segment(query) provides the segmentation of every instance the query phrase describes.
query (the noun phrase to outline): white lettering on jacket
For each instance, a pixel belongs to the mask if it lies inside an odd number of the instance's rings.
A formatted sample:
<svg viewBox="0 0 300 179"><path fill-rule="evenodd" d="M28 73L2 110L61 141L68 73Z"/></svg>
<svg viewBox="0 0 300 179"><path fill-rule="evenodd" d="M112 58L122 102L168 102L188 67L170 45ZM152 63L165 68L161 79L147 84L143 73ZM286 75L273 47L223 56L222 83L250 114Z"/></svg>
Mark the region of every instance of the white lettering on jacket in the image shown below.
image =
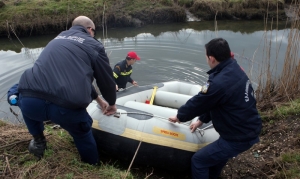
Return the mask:
<svg viewBox="0 0 300 179"><path fill-rule="evenodd" d="M58 36L54 39L66 39L76 41L80 43L83 43L85 39L80 37L74 36Z"/></svg>
<svg viewBox="0 0 300 179"><path fill-rule="evenodd" d="M250 80L249 79L246 83L245 94L245 102L248 102L249 100L249 98L248 93L250 84Z"/></svg>

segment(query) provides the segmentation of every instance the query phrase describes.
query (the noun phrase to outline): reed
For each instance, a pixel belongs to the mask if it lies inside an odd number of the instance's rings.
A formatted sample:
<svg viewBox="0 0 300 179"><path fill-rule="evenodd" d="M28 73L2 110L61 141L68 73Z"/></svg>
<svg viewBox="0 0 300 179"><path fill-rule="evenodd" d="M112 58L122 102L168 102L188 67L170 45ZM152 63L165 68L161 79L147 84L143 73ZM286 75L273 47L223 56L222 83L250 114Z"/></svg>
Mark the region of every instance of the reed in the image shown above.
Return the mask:
<svg viewBox="0 0 300 179"><path fill-rule="evenodd" d="M299 17L296 16L295 18L287 20L290 25L287 36L288 40L288 45L285 54L282 70L278 73L278 68L277 64L278 58L278 53L282 42L277 42L277 34L275 34L276 40L276 44L280 44L276 48L276 52L272 51L272 45L271 41L273 36L271 29L270 33L272 34L267 34L266 29L265 31L263 53L264 55L259 77L258 78L258 86L256 92L256 96L258 104L259 109L263 111L274 108L278 103L287 102L299 97L300 83L299 77L300 75L300 59L299 55L300 47L299 43L300 37L300 31L299 33L300 26ZM297 1L293 1L290 11L295 11L294 14L298 14L300 5ZM273 28L274 22L273 19L270 23L272 30ZM271 54L275 54L275 59L271 58ZM266 18L265 25L266 23L266 28L268 23Z"/></svg>

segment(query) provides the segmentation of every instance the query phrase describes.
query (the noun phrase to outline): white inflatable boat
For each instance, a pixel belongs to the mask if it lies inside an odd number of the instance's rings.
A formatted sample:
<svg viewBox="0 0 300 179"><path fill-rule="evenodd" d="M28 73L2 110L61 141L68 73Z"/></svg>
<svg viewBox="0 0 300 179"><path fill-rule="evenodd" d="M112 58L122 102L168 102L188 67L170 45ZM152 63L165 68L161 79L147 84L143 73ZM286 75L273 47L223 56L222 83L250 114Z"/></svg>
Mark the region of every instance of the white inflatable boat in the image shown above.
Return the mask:
<svg viewBox="0 0 300 179"><path fill-rule="evenodd" d="M167 82L144 86L132 87L124 90L117 93L117 99L116 103L118 109L116 115L108 116L103 115L96 102L94 101L88 106L87 110L93 119L93 133L100 151L105 152L125 160L131 161L141 141L141 144L134 161L135 165L137 163L179 171L183 171L190 168L190 159L195 152L204 146L218 139L219 135L210 123L204 125L194 133L190 133L189 125L191 121L186 123L172 123L168 121L168 118L177 114L177 109L193 96L197 94L201 90L201 86L184 82L175 81Z"/></svg>

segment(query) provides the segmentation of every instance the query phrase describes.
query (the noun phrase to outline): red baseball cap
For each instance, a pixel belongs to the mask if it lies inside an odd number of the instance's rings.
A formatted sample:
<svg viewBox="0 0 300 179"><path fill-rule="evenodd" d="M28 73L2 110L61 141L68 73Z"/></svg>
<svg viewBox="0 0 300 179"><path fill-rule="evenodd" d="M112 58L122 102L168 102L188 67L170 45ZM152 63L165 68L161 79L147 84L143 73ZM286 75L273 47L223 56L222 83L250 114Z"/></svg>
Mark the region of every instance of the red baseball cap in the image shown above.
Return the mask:
<svg viewBox="0 0 300 179"><path fill-rule="evenodd" d="M131 52L128 52L127 57L131 58L132 59L140 60L140 58L137 54L137 53L133 51L129 51Z"/></svg>

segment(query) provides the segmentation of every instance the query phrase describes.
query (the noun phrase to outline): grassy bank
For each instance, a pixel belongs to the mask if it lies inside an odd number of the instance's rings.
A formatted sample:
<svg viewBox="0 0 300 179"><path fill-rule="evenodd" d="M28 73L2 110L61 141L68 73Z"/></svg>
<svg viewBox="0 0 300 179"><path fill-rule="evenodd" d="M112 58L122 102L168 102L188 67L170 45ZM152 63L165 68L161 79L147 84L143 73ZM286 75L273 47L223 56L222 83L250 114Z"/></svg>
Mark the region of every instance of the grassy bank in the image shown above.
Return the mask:
<svg viewBox="0 0 300 179"><path fill-rule="evenodd" d="M83 1L79 0L68 1L64 0L21 0L17 1L13 0L2 1L6 4L0 9L0 35L5 35L8 31L12 32L15 31L17 35L47 34L64 30L69 28L73 19L79 15L84 15L90 17L95 23L98 28L102 28L104 26L114 27L135 26L139 26L145 23L163 23L180 21L184 21L185 17L185 14L183 9L179 7L174 7L160 1L136 0L117 0L119 1L111 0L100 0L96 1L92 0L87 0Z"/></svg>
<svg viewBox="0 0 300 179"><path fill-rule="evenodd" d="M239 20L244 19L248 20L259 19L263 19L269 16L269 18L274 18L278 17L282 20L285 20L286 18L284 7L285 7L285 0L226 0L228 1L222 0L196 0L189 9L192 13L201 18L205 20L211 20L218 19L216 20L227 19Z"/></svg>
<svg viewBox="0 0 300 179"><path fill-rule="evenodd" d="M0 178L20 178L24 179L26 178L30 179L37 178L62 178L66 179L77 178L126 178L128 179L137 177L137 174L135 177L130 173L125 177L126 173L126 169L119 168L112 162L107 162L103 163L99 166L93 166L80 162L80 157L75 146L72 138L65 130L57 128L53 125L50 124L46 125L45 133L48 143L44 158L39 161L32 155L28 151L28 146L31 136L24 125L13 125L0 121L1 138L0 143Z"/></svg>
<svg viewBox="0 0 300 179"><path fill-rule="evenodd" d="M84 1L76 0L4 0L0 1L0 36L8 36L14 33L19 36L28 36L36 34L45 34L56 33L62 30L68 29L73 19L79 15L85 15L89 17L95 22L98 29L105 27L120 27L133 26L138 27L146 24L157 23L182 22L186 20L185 10L188 10L202 20L227 19L262 19L267 16L274 17L279 14L280 19L285 19L284 7L285 3L283 0L192 0L111 0L86 0Z"/></svg>

